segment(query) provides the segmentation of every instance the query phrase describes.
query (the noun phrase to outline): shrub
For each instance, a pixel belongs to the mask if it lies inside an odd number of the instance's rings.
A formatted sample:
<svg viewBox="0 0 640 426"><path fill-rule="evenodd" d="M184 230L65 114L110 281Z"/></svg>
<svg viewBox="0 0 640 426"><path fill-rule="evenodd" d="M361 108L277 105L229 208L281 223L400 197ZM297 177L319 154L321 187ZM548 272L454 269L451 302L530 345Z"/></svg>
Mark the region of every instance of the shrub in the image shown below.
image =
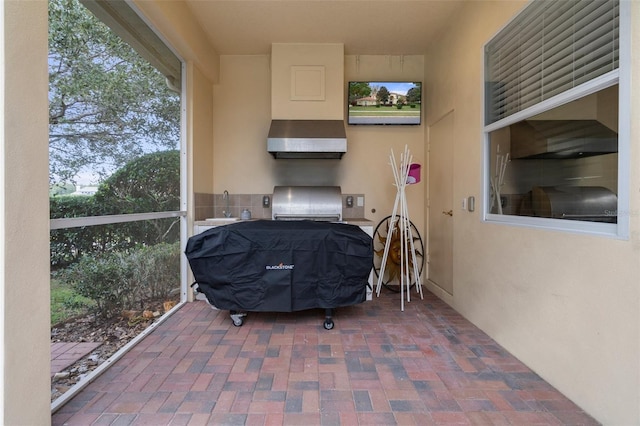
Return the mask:
<svg viewBox="0 0 640 426"><path fill-rule="evenodd" d="M56 269L65 267L76 261L86 253L89 253L95 250L93 241L96 239L96 229L86 228L76 228L53 230L50 233L50 258L52 269ZM92 197L80 196L61 196L50 198L50 215L51 219L80 217L87 216L94 216L97 212L96 206Z"/></svg>
<svg viewBox="0 0 640 426"><path fill-rule="evenodd" d="M137 290L138 298L141 302L145 299L151 298L156 299L168 297L172 291L176 289L177 285L180 281L180 260L179 243L170 244L161 243L151 246L143 247L134 251L128 256L127 261L132 264L133 280Z"/></svg>
<svg viewBox="0 0 640 426"><path fill-rule="evenodd" d="M402 110L403 104L399 102L399 103L396 104L396 108L400 110L401 108Z"/></svg>
<svg viewBox="0 0 640 426"><path fill-rule="evenodd" d="M96 315L107 318L118 314L123 310L145 309L145 301L169 296L170 292L179 287L180 277L180 256L179 243L162 244L125 251L106 253L97 257L84 256L75 264L57 274L57 278L70 284L77 293L94 301L95 305L93 309Z"/></svg>
<svg viewBox="0 0 640 426"><path fill-rule="evenodd" d="M104 317L110 317L125 307L124 295L130 292L130 288L126 288L130 281L126 279L126 272L121 266L117 253L94 257L83 257L79 261L59 275L60 279L69 282L74 290L79 294L90 299L95 302L94 310L97 315Z"/></svg>
<svg viewBox="0 0 640 426"><path fill-rule="evenodd" d="M60 196L50 197L50 215L51 219L96 216L119 214L170 211L179 210L179 192L180 157L178 151L166 151L149 154L134 160L117 171L100 186L95 196ZM136 247L163 242L171 243L179 240L179 218L160 219L116 224L54 230L50 234L50 248L51 266L53 270L65 268L87 255L99 256L103 253L126 250Z"/></svg>
<svg viewBox="0 0 640 426"><path fill-rule="evenodd" d="M179 150L157 152L137 158L116 171L99 186L95 198L106 214L122 214L179 210L180 196L180 159Z"/></svg>

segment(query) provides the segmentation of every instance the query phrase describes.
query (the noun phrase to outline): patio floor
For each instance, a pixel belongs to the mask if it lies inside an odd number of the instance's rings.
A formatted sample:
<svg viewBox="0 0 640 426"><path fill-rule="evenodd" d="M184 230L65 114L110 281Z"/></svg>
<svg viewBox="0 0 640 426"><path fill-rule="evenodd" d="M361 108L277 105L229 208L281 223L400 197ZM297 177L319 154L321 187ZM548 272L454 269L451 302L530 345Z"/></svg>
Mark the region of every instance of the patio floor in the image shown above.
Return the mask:
<svg viewBox="0 0 640 426"><path fill-rule="evenodd" d="M100 346L100 343L88 342L79 343L71 342L58 342L54 343L51 343L51 370L50 374L52 378L56 373L60 372L88 354L96 348Z"/></svg>
<svg viewBox="0 0 640 426"><path fill-rule="evenodd" d="M478 329L433 295L427 291L423 301L416 297L400 311L400 295L383 290L380 297L360 305L339 309L334 312L335 327L331 330L323 329L324 311L314 310L292 313L250 313L242 327L234 327L227 312L214 310L203 301L188 303L52 416L52 425L424 425L435 424L520 425L594 425L598 423Z"/></svg>

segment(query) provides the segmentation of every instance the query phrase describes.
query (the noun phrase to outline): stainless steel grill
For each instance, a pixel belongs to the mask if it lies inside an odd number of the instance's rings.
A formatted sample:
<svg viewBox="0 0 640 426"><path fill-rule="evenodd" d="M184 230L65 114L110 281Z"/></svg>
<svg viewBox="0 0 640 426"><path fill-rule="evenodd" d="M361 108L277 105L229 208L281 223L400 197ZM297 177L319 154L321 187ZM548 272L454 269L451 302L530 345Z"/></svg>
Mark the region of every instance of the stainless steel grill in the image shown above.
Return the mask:
<svg viewBox="0 0 640 426"><path fill-rule="evenodd" d="M342 221L342 199L341 188L337 186L274 186L272 205L272 220L306 220L336 222Z"/></svg>
<svg viewBox="0 0 640 426"><path fill-rule="evenodd" d="M617 219L617 195L607 188L594 186L560 186L558 187L534 187L531 193L531 203L535 216L555 218L616 223Z"/></svg>

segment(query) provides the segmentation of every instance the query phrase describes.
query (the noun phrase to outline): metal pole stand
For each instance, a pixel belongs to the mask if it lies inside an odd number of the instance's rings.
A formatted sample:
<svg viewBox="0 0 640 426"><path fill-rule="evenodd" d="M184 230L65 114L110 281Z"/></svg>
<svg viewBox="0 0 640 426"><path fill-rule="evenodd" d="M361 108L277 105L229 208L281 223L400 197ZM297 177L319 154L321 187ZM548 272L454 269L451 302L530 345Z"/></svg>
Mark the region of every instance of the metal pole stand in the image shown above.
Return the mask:
<svg viewBox="0 0 640 426"><path fill-rule="evenodd" d="M376 295L379 296L383 280L385 269L390 248L391 237L391 233L396 232L400 232L400 258L401 268L400 278L401 300L401 311L404 311L405 285L407 301L410 303L411 269L416 279L416 289L422 300L423 296L421 281L416 255L413 236L405 192L406 185L416 183L409 178L409 174L412 158L406 145L405 146L404 153L401 155L399 164L397 164L393 150L391 150L390 159L390 164L392 168L397 192L394 205L393 212L390 219L389 232L385 242L385 246L376 288Z"/></svg>

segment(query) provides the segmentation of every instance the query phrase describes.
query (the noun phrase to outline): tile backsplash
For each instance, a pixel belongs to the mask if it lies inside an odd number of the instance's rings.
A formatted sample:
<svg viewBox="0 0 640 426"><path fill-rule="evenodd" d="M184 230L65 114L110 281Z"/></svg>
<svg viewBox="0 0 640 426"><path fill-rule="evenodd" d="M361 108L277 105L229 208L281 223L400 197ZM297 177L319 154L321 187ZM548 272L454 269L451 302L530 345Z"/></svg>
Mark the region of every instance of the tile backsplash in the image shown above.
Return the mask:
<svg viewBox="0 0 640 426"><path fill-rule="evenodd" d="M228 207L232 217L240 217L241 212L245 209L250 210L252 219L270 219L272 215L271 203L272 199L272 194L229 194L227 201L222 194L217 194L195 193L195 220L202 220L214 217L224 217L224 213ZM343 214L343 218L364 218L364 194L342 194ZM263 200L265 196L269 197L269 207L263 207ZM353 206L348 208L347 203L347 197L353 197ZM362 200L362 206L358 206L358 200Z"/></svg>
<svg viewBox="0 0 640 426"><path fill-rule="evenodd" d="M195 220L205 220L203 219L214 217L214 195L205 193L194 193L195 215Z"/></svg>

